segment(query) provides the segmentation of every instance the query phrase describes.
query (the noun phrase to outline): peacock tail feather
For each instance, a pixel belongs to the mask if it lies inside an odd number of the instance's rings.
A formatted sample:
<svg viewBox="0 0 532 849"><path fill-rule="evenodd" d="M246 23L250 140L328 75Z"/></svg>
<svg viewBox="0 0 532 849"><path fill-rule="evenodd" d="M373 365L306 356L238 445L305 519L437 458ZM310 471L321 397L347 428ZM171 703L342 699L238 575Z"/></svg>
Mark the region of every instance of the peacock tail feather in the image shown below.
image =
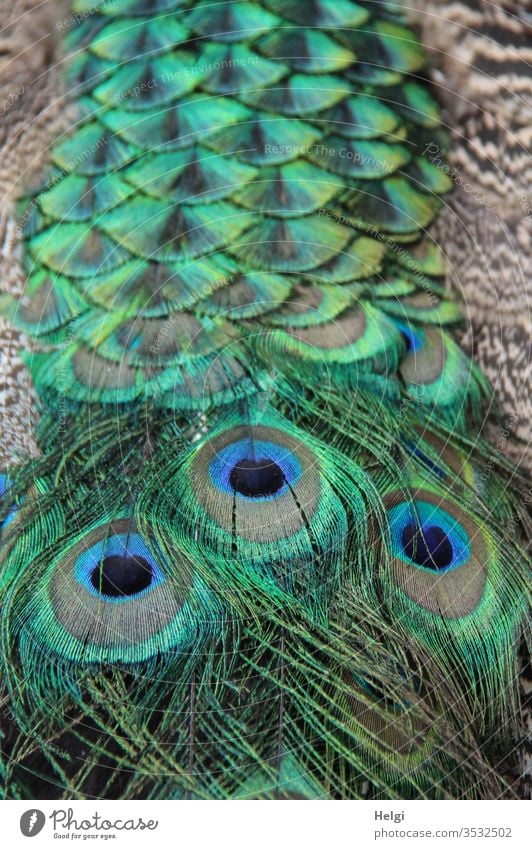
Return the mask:
<svg viewBox="0 0 532 849"><path fill-rule="evenodd" d="M27 288L22 298L4 298L5 312L34 342L25 355L40 400L39 455L2 475L0 489L3 692L2 780L4 797L207 799L272 798L491 798L515 795L513 753L520 740L517 652L527 615L526 563L516 511L522 482L512 468L494 454L480 433L492 399L487 380L452 338L463 312L444 292L445 256L429 232L452 182L423 152L443 132L436 103L423 79L424 51L393 3L343 0L221 0L74 0L63 40L66 83L78 106L77 124L54 145L48 170L20 201Z"/></svg>

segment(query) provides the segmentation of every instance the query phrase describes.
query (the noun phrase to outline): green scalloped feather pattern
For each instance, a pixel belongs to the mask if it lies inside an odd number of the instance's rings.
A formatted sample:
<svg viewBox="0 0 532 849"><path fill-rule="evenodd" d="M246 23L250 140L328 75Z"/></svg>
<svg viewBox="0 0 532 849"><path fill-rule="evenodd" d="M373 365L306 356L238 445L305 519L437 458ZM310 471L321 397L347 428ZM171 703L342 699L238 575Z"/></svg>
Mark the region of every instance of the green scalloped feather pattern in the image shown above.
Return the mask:
<svg viewBox="0 0 532 849"><path fill-rule="evenodd" d="M11 309L25 329L57 342L78 315L119 313L126 302L140 315L163 318L185 308L199 316L213 314L219 305L234 323L271 313L291 294L309 299L310 309L298 313L294 328L332 321L376 296L383 314L404 296L439 284L442 267L426 261L420 270L400 243L412 243L417 251L428 251L425 233L450 186L447 177L419 153L418 129L438 126L438 110L427 89L410 77L423 67L424 55L419 43L392 9L375 10L349 0L312 2L312 29L298 2L187 3L123 0L113 3L73 3L80 22L66 33L67 82L80 99L82 121L52 151L55 179L32 197L26 223L28 268L58 289L41 309L42 328L35 311ZM412 272L403 285L384 285L401 262ZM438 313L448 323L461 318L452 304ZM89 348L105 362L109 348L92 344ZM99 394L79 389L75 397L99 398ZM235 343L244 361L252 352ZM427 316L418 310L409 316L421 322ZM145 378L139 370L134 381L142 386ZM326 311L312 307L315 295ZM401 357L400 346L391 361Z"/></svg>
<svg viewBox="0 0 532 849"><path fill-rule="evenodd" d="M62 735L49 703L89 718L91 738L76 726L71 738L109 764L101 795L164 798L323 798L496 797L510 790L476 737L500 740L515 709L514 641L524 619L524 556L509 533L515 502L488 445L470 433L482 423L491 390L452 336L462 313L444 289L445 259L428 232L452 186L446 174L425 156L426 139L441 133L438 106L421 78L425 53L393 2L341 0L73 0L77 22L64 33L66 84L79 107L79 122L54 145L48 174L22 198L19 210L28 283L23 297L1 299L8 316L36 341L25 354L44 413L39 435L42 452L20 476L14 496L0 492L0 579L6 592L0 616L6 686L22 734ZM102 598L103 539L119 550L132 543L154 579L131 598ZM66 765L53 749L36 766L74 794L90 793L92 774L83 755ZM8 793L28 795L26 754L0 761ZM427 548L436 523L447 543L439 553Z"/></svg>

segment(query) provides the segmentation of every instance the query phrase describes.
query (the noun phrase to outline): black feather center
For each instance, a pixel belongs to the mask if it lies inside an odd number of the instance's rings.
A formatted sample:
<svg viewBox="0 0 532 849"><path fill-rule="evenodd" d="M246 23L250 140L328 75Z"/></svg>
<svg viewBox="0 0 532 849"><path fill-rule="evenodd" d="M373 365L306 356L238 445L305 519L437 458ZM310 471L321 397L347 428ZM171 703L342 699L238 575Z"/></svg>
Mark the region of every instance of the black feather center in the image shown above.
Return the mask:
<svg viewBox="0 0 532 849"><path fill-rule="evenodd" d="M404 552L409 559L420 566L436 571L444 570L450 566L453 560L454 552L452 543L444 529L436 525L427 526L422 528L414 523L410 523L403 530L401 541Z"/></svg>
<svg viewBox="0 0 532 849"><path fill-rule="evenodd" d="M235 491L248 498L257 498L275 495L283 486L285 482L285 477L283 471L274 461L268 459L252 460L244 459L234 466L230 474L229 482Z"/></svg>
<svg viewBox="0 0 532 849"><path fill-rule="evenodd" d="M147 560L141 557L113 555L103 559L92 572L90 579L93 586L100 594L111 597L130 596L136 595L149 587L153 578L153 568Z"/></svg>

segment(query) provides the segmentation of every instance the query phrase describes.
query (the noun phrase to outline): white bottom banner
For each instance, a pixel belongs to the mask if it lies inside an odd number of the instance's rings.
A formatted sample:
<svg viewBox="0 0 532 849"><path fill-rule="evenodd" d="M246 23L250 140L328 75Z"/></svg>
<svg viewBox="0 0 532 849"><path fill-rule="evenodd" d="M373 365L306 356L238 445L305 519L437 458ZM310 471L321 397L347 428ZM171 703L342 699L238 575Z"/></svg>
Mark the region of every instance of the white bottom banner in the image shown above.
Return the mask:
<svg viewBox="0 0 532 849"><path fill-rule="evenodd" d="M4 801L0 809L2 825L1 843L7 849L22 846L34 848L77 844L82 845L128 847L212 847L217 846L248 849L361 849L368 847L407 847L411 849L448 846L522 849L530 844L530 808L520 801L436 802L426 801L384 802L362 801L341 803L309 801L303 806L294 801L270 802L269 807L258 801L222 802L105 801L84 801L42 801L35 802Z"/></svg>

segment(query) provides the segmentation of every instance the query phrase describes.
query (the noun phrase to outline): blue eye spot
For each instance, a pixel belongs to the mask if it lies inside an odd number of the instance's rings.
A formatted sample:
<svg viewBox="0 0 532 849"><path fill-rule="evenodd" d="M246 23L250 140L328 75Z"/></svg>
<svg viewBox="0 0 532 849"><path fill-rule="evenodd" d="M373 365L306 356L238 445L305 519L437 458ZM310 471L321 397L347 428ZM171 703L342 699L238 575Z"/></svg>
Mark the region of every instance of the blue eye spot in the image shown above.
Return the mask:
<svg viewBox="0 0 532 849"><path fill-rule="evenodd" d="M447 569L452 562L454 553L452 543L444 529L436 525L421 527L414 522L404 527L401 540L404 552L409 559L421 566L438 571Z"/></svg>
<svg viewBox="0 0 532 849"><path fill-rule="evenodd" d="M11 485L8 475L4 474L5 473L0 473L0 499L4 495Z"/></svg>
<svg viewBox="0 0 532 849"><path fill-rule="evenodd" d="M275 495L284 486L285 480L281 468L273 461L269 459L259 459L252 460L244 459L234 466L230 474L229 481L235 491L247 498L257 498Z"/></svg>
<svg viewBox="0 0 532 849"><path fill-rule="evenodd" d="M438 466L411 442L406 442L405 445L410 452L411 457L416 457L430 471L442 479L446 476L442 469Z"/></svg>
<svg viewBox="0 0 532 849"><path fill-rule="evenodd" d="M0 521L0 531L6 528L14 519L18 511L18 505L12 505L3 520ZM8 475L2 473L0 476L0 501L12 485Z"/></svg>
<svg viewBox="0 0 532 849"><path fill-rule="evenodd" d="M406 501L388 511L393 547L396 556L421 568L436 572L445 572L463 565L470 557L470 540L466 529L448 512L429 502L417 500L414 505Z"/></svg>
<svg viewBox="0 0 532 849"><path fill-rule="evenodd" d="M136 533L114 535L101 540L78 556L75 566L75 574L78 581L92 594L111 602L119 603L144 594L160 584L164 579L159 567L140 535Z"/></svg>
<svg viewBox="0 0 532 849"><path fill-rule="evenodd" d="M90 577L92 586L102 595L114 597L137 595L149 587L153 578L153 570L151 564L142 557L112 555L103 559L94 569Z"/></svg>
<svg viewBox="0 0 532 849"><path fill-rule="evenodd" d="M140 346L142 340L140 334L133 338L129 341L127 346L129 350L133 351L138 349Z"/></svg>
<svg viewBox="0 0 532 849"><path fill-rule="evenodd" d="M276 498L283 494L298 481L302 473L301 464L292 452L284 446L263 440L239 439L221 450L210 464L210 475L213 485L228 495L236 494L243 498L259 500Z"/></svg>
<svg viewBox="0 0 532 849"><path fill-rule="evenodd" d="M396 326L397 326L406 343L408 353L409 352L418 352L423 346L423 338L420 332L416 331L411 325L400 322L396 322Z"/></svg>

